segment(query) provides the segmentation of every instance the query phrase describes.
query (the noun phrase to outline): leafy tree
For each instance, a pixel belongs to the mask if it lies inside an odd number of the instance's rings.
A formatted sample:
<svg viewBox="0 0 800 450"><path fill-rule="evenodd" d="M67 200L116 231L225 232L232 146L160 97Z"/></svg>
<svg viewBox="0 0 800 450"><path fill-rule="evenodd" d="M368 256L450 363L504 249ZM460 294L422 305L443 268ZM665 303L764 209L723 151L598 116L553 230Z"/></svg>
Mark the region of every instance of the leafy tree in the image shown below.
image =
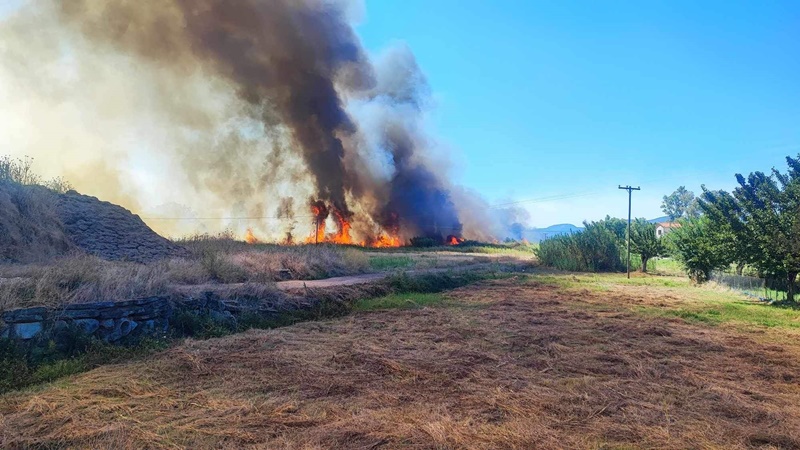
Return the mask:
<svg viewBox="0 0 800 450"><path fill-rule="evenodd" d="M644 219L639 218L631 224L631 251L640 254L642 262L641 271L647 273L647 264L650 259L664 254L664 246L661 240L656 237L656 225L648 222Z"/></svg>
<svg viewBox="0 0 800 450"><path fill-rule="evenodd" d="M691 279L698 283L706 282L710 277L712 271L728 267L732 263L731 249L710 218L706 216L683 221L681 226L663 237L664 244L673 249L673 254L686 268Z"/></svg>
<svg viewBox="0 0 800 450"><path fill-rule="evenodd" d="M627 232L627 221L623 219L617 218L613 218L607 215L604 219L598 222L594 222L593 225L600 226L612 232L617 238L620 242L624 242L626 238Z"/></svg>
<svg viewBox="0 0 800 450"><path fill-rule="evenodd" d="M725 243L725 250L732 261L736 266L736 275L741 275L745 264L752 259L749 255L757 253L757 249L753 245L755 241L748 235L749 231L738 223L728 220L723 212L737 209L736 199L725 191L711 191L702 186L704 191L703 196L705 200L699 198L698 207L704 208L714 227L715 238Z"/></svg>
<svg viewBox="0 0 800 450"><path fill-rule="evenodd" d="M703 213L702 209L700 206L700 199L696 197L692 201L687 208L684 215L685 218L694 219L699 218Z"/></svg>
<svg viewBox="0 0 800 450"><path fill-rule="evenodd" d="M753 172L746 178L740 174L735 175L739 185L733 193L704 191L700 205L713 224L733 236L730 252L731 257L737 257L754 266L766 276L785 279L788 301L794 302L795 283L800 269L800 154L797 158L787 157L788 171L785 175L774 168L769 176L761 172Z"/></svg>
<svg viewBox="0 0 800 450"><path fill-rule="evenodd" d="M663 196L662 207L662 211L673 221L683 217L691 217L696 215L698 211L695 201L695 196L693 192L686 189L685 186L680 186L678 189L668 196Z"/></svg>

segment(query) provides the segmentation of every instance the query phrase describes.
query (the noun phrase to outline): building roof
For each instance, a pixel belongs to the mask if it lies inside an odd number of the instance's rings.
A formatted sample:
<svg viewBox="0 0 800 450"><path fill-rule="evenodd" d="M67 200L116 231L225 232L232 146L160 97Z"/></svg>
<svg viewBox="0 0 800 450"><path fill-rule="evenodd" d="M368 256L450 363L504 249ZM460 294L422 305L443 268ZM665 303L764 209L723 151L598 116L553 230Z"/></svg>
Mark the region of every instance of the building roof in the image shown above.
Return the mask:
<svg viewBox="0 0 800 450"><path fill-rule="evenodd" d="M681 227L681 224L677 222L661 222L656 225L665 228L677 228Z"/></svg>

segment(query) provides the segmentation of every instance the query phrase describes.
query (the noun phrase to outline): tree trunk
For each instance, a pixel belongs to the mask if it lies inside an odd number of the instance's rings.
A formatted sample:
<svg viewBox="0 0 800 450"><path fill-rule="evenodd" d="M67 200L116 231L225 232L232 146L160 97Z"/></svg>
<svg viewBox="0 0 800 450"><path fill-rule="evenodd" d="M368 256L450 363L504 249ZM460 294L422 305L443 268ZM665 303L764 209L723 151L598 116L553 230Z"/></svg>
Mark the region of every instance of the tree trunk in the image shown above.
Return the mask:
<svg viewBox="0 0 800 450"><path fill-rule="evenodd" d="M736 264L736 275L738 276L742 276L743 273L744 263L740 262Z"/></svg>
<svg viewBox="0 0 800 450"><path fill-rule="evenodd" d="M795 283L798 273L796 272L789 272L787 278L788 283L787 288L787 302L794 302L794 295Z"/></svg>
<svg viewBox="0 0 800 450"><path fill-rule="evenodd" d="M647 273L647 264L649 260L649 258L644 256L642 256L642 263L641 272L646 273Z"/></svg>

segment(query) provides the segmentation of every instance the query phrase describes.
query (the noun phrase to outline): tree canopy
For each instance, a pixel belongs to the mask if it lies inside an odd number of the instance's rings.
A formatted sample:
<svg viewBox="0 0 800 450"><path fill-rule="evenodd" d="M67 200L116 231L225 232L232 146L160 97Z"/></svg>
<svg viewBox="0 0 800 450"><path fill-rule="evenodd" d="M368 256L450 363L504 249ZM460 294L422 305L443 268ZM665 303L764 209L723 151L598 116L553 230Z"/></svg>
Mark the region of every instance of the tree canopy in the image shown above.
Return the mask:
<svg viewBox="0 0 800 450"><path fill-rule="evenodd" d="M654 257L661 256L664 252L664 247L662 242L656 235L656 226L648 222L644 219L639 218L632 222L630 231L631 251L638 253L641 257L642 263L641 272L647 272L647 264L650 259Z"/></svg>
<svg viewBox="0 0 800 450"><path fill-rule="evenodd" d="M696 217L699 211L697 207L696 199L694 193L686 189L685 186L681 186L671 194L663 197L662 206L662 211L669 216L672 221L685 217Z"/></svg>
<svg viewBox="0 0 800 450"><path fill-rule="evenodd" d="M700 206L717 232L717 237L721 234L728 244L728 253L731 259L738 259L754 266L765 276L785 279L788 301L793 301L795 281L800 270L800 154L797 158L787 157L788 172L784 174L774 168L769 176L762 172L753 172L746 178L740 174L735 175L739 186L731 193L723 191L709 191L704 188Z"/></svg>
<svg viewBox="0 0 800 450"><path fill-rule="evenodd" d="M708 281L712 271L723 269L730 266L732 259L730 248L727 241L709 217L704 216L697 218L687 219L683 222L681 227L675 229L664 237L664 244L672 249L671 254L685 266L691 279L698 283Z"/></svg>

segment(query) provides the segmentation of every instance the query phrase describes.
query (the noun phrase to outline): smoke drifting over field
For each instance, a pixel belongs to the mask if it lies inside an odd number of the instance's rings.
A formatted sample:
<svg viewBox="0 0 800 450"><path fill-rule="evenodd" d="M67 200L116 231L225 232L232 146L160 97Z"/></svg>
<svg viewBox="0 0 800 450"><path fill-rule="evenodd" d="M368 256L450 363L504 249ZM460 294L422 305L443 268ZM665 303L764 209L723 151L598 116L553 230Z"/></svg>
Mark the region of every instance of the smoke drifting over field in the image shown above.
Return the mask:
<svg viewBox="0 0 800 450"><path fill-rule="evenodd" d="M444 237L451 234L485 238L498 230L490 217L463 221L442 167L431 156L429 139L420 130L429 87L410 50L401 46L390 49L373 62L364 50L346 15L355 5L321 0L43 0L24 7L0 24L0 99L7 100L0 114L9 126L13 153L34 155L38 166L50 164L80 189L135 209L171 217L187 217L186 205L202 217L263 217L254 221L176 221L150 222L159 230L176 233L205 229L250 226L264 238L304 240L314 236L317 219L323 230L322 239L389 246L417 235Z"/></svg>

